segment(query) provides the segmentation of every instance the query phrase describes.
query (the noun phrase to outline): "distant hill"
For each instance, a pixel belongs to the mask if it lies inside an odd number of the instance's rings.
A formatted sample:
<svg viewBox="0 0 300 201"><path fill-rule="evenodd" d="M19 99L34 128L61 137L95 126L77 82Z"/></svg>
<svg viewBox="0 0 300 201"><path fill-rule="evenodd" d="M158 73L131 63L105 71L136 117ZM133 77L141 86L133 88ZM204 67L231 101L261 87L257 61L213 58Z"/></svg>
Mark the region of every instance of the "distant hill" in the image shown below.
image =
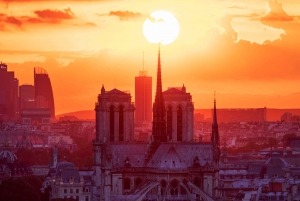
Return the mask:
<svg viewBox="0 0 300 201"><path fill-rule="evenodd" d="M81 111L78 111L66 113L60 114L56 116L57 121L60 117L67 116L74 116L81 120L95 120L95 111L93 110L85 110Z"/></svg>

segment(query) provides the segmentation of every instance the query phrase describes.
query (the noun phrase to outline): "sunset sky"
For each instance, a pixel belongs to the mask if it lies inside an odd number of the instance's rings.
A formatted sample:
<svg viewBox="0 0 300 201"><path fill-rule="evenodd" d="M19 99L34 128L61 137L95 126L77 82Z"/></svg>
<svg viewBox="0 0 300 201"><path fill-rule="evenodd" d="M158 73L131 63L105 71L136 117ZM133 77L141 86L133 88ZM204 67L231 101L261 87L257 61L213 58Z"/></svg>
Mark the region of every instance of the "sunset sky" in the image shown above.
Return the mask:
<svg viewBox="0 0 300 201"><path fill-rule="evenodd" d="M159 0L76 0L70 1L0 0L0 61L8 63L8 70L15 72L20 84L33 84L33 67L41 67L47 70L51 80L55 99L56 114L73 111L93 109L102 85L108 90L115 88L130 91L134 102L134 78L143 68L143 51L144 53L144 67L153 78L153 89L155 89L158 45L149 43L143 35L143 23L152 12L159 10L170 11L177 19L180 26L179 36L173 43L161 47L163 89L184 84L193 97L195 108L211 108L213 104L213 92L217 92L217 104L219 108L259 107L284 108L300 108L300 1L294 0Z"/></svg>

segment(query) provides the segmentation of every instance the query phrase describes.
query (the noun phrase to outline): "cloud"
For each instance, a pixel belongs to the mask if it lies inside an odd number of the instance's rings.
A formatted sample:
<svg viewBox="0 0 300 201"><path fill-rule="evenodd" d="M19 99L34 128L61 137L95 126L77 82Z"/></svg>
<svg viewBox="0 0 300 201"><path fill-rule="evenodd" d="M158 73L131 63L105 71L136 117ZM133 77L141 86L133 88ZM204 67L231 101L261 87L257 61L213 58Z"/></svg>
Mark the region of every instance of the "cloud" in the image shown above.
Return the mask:
<svg viewBox="0 0 300 201"><path fill-rule="evenodd" d="M76 18L73 12L70 7L67 8L63 9L62 11L60 10L53 10L49 9L43 10L37 10L33 12L41 19L49 21L54 23L58 23L62 20L67 20Z"/></svg>
<svg viewBox="0 0 300 201"><path fill-rule="evenodd" d="M263 21L292 21L295 19L291 16L287 15L287 14L283 9L282 4L277 0L269 0L268 3L269 9L270 7L270 12L265 16L260 19Z"/></svg>
<svg viewBox="0 0 300 201"><path fill-rule="evenodd" d="M6 17L6 18L5 22L15 25L20 28L21 28L22 24L22 22L18 19L14 17L10 16L11 17Z"/></svg>
<svg viewBox="0 0 300 201"><path fill-rule="evenodd" d="M233 4L233 5L228 7L228 8L241 9L248 9L248 6L245 4Z"/></svg>
<svg viewBox="0 0 300 201"><path fill-rule="evenodd" d="M141 17L143 16L142 14L138 12L124 11L109 11L111 12L107 15L111 16L115 16L119 17L120 20L127 20Z"/></svg>

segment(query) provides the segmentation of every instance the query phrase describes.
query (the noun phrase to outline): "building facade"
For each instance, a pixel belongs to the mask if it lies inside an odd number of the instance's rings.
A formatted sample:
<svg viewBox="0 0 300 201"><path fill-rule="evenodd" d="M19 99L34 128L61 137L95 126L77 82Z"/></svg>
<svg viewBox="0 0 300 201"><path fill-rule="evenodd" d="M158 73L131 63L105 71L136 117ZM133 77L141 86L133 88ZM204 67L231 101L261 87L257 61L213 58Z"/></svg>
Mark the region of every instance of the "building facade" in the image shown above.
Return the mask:
<svg viewBox="0 0 300 201"><path fill-rule="evenodd" d="M151 77L147 75L147 71L140 71L139 77L135 77L135 123L141 123L145 122L150 123L152 120L152 77Z"/></svg>
<svg viewBox="0 0 300 201"><path fill-rule="evenodd" d="M34 79L35 95L35 99L36 107L41 108L49 108L51 113L51 117L54 118L55 116L55 108L53 94L51 82L48 74L46 70L42 68L38 67L35 67L34 70Z"/></svg>
<svg viewBox="0 0 300 201"><path fill-rule="evenodd" d="M27 108L34 108L35 106L35 87L32 85L24 84L19 87L20 106L20 110Z"/></svg>
<svg viewBox="0 0 300 201"><path fill-rule="evenodd" d="M167 124L166 117L167 115L165 98L169 101L167 105L171 103L171 97L163 95L162 88L160 52L158 56L157 81L155 99L153 106L153 124L151 140L147 142L137 142L130 136L134 136L129 132L128 137L124 131L124 136L126 140L120 140L120 115L118 110L121 104L129 115L134 109L129 95L116 89L106 92L103 86L98 97L98 101L95 108L96 112L96 136L93 142L94 150L94 181L96 189L93 196L99 200L111 201L114 200L133 200L137 201L146 200L214 200L218 195L218 183L219 161L220 154L219 149L219 135L216 116L213 124L211 142L207 143L201 143L189 140L191 137L187 129L182 129L182 140L169 140L167 130ZM182 110L186 109L182 103L188 104L187 109L192 110L190 96L183 91L183 97L189 99L181 102ZM129 125L133 125L133 119L128 122ZM176 108L179 105L174 104Z"/></svg>
<svg viewBox="0 0 300 201"><path fill-rule="evenodd" d="M7 66L6 64L1 62L0 65L0 120L17 120L19 115L19 102L18 95L19 81L14 76L14 72L12 71L8 71Z"/></svg>
<svg viewBox="0 0 300 201"><path fill-rule="evenodd" d="M165 103L166 117L166 125L168 140L177 141L194 141L194 106L192 100L192 96L186 92L186 88L183 84L183 87L179 89L180 88L170 88L163 92L164 99Z"/></svg>

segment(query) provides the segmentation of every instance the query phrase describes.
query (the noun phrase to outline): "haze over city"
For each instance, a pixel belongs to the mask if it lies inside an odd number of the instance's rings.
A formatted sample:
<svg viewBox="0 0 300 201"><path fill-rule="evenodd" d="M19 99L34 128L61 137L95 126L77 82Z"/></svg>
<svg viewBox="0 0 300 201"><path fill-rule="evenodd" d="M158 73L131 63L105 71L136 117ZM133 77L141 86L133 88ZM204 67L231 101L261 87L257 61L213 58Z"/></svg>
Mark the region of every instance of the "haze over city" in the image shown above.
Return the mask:
<svg viewBox="0 0 300 201"><path fill-rule="evenodd" d="M300 53L296 50L299 45L299 4L292 0L280 1L274 0L266 1L262 0L192 1L69 1L17 1L5 0L0 2L0 28L1 32L0 47L0 57L19 80L20 84L33 84L33 67L43 67L51 77L56 110L56 114L73 111L93 109L96 96L104 83L107 90L115 88L122 90L129 90L134 99L134 78L143 68L148 71L149 76L155 77L157 64L157 45L149 43L143 35L143 23L153 11L160 10L170 11L177 18L180 28L178 38L172 43L161 47L163 89L170 87L180 87L184 84L192 94L195 108L212 108L213 91L217 91L218 108L253 108L257 107L286 108L299 108L299 73Z"/></svg>

